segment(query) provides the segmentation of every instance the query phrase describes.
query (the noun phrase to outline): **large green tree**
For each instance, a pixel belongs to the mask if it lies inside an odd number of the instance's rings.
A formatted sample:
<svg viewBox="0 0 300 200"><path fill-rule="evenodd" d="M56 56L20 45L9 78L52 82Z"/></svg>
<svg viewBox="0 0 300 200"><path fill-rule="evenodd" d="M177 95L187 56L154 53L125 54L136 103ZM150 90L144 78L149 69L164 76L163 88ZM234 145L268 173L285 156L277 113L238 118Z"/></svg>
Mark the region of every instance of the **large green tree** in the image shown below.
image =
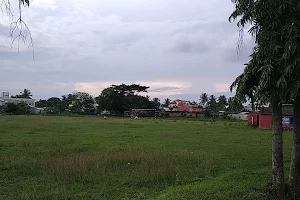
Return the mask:
<svg viewBox="0 0 300 200"><path fill-rule="evenodd" d="M273 133L272 148L273 186L277 199L283 199L285 194L284 189L283 155L282 138L282 111L281 104L286 98L286 92L287 90L285 82L286 80L282 78L284 68L282 60L283 52L283 47L286 41L284 39L280 30L285 25L285 15L288 11L284 1L276 0L267 0L263 1L251 0L232 0L235 4L235 10L230 17L230 19L239 19L238 26L242 29L248 24L252 25L250 32L255 37L256 46L251 57L251 61L241 76L234 82L238 84L238 94L251 96L249 98L269 99L271 103L273 112Z"/></svg>
<svg viewBox="0 0 300 200"><path fill-rule="evenodd" d="M95 103L94 99L90 94L83 92L77 92L73 94L73 100L70 108L71 112L77 113L88 114L94 114L95 112Z"/></svg>
<svg viewBox="0 0 300 200"><path fill-rule="evenodd" d="M280 112L275 112L273 107L283 102L294 102L294 129L293 146L289 181L292 197L296 200L300 195L300 116L299 76L300 74L299 66L300 60L300 5L298 0L287 0L283 1L275 0L267 0L263 1L235 1L237 8L234 14L236 16L242 13L242 18L238 25L243 28L246 23L251 22L255 25L250 29L256 38L256 41L262 51L260 53L260 59L255 59L261 61L255 71L256 75L262 75L260 84L256 85L256 91L263 89L268 92L268 96L264 98L272 101L274 124L276 118L279 125L281 119L276 114L280 115ZM277 191L277 195L279 192L279 198L282 198L283 189ZM255 92L259 96L266 93L262 92ZM273 89L265 90L273 84ZM268 77L266 84L262 82ZM278 136L279 140L283 137ZM283 187L283 183L281 183L281 188ZM276 156L272 161L276 160ZM280 129L278 124L277 129ZM284 179L281 176L280 180Z"/></svg>
<svg viewBox="0 0 300 200"><path fill-rule="evenodd" d="M300 78L299 80L300 74L300 2L297 0L285 0L282 4L283 14L281 15L282 25L280 30L281 36L284 41L284 45L281 46L283 53L281 58L282 66L284 66L284 70L280 81L285 85L287 89L285 91L286 97L286 101L294 103L294 126L293 145L292 150L290 170L289 177L289 183L290 187L291 195L293 199L299 199L300 195Z"/></svg>
<svg viewBox="0 0 300 200"><path fill-rule="evenodd" d="M160 103L159 104L159 99L155 98L154 97L153 101L149 100L149 96L144 97L146 96L139 95L139 93L146 93L149 87L134 84L130 85L120 84L122 85L113 85L103 90L100 95L96 98L96 103L97 101L99 111L107 110L112 112L113 113L118 115L122 115L125 111L129 111L132 109L145 109L149 108L156 109L159 107Z"/></svg>

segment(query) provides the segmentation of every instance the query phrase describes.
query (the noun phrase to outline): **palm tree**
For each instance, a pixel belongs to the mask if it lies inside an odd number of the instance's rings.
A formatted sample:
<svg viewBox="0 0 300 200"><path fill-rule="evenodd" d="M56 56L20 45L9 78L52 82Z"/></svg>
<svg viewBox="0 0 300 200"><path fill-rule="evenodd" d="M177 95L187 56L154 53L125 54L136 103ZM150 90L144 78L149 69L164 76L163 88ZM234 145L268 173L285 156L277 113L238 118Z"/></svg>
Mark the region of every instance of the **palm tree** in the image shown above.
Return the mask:
<svg viewBox="0 0 300 200"><path fill-rule="evenodd" d="M217 107L217 103L216 98L214 95L210 95L208 103L209 107L212 111L215 111Z"/></svg>
<svg viewBox="0 0 300 200"><path fill-rule="evenodd" d="M242 103L246 101L243 99L237 98L236 96L234 97L230 97L228 100L229 110L232 112L240 112L243 108L243 107Z"/></svg>
<svg viewBox="0 0 300 200"><path fill-rule="evenodd" d="M23 98L27 99L31 99L32 95L29 89L24 89L23 92L20 92L20 97Z"/></svg>
<svg viewBox="0 0 300 200"><path fill-rule="evenodd" d="M167 106L170 104L171 101L168 97L166 100L165 98L164 105Z"/></svg>
<svg viewBox="0 0 300 200"><path fill-rule="evenodd" d="M226 96L222 95L218 98L218 105L219 109L224 110L225 110L225 108L228 104Z"/></svg>
<svg viewBox="0 0 300 200"><path fill-rule="evenodd" d="M11 98L20 98L31 99L32 95L29 89L24 89L22 93L21 91L19 95L11 96Z"/></svg>
<svg viewBox="0 0 300 200"><path fill-rule="evenodd" d="M207 93L202 93L200 97L200 103L204 106L206 106L208 102L208 97Z"/></svg>

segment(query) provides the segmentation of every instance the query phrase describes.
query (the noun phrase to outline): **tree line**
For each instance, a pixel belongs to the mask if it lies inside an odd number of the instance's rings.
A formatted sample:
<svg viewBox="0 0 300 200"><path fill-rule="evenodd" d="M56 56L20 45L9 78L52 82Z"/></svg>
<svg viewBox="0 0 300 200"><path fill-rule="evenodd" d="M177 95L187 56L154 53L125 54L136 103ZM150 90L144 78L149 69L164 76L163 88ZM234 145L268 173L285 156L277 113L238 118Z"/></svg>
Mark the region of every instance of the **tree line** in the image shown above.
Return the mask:
<svg viewBox="0 0 300 200"><path fill-rule="evenodd" d="M146 94L149 87L135 84L128 85L124 84L119 85L113 85L103 90L100 95L94 98L93 96L87 93L83 92L76 92L64 95L60 98L56 97L52 97L46 100L39 99L36 103L36 107L45 108L47 113L52 114L58 114L67 111L72 113L83 114L101 114L102 111L108 111L112 114L117 115L122 115L125 111L133 109L159 109L160 105L160 102L158 98L155 98L151 100L149 96L144 96L140 94Z"/></svg>
<svg viewBox="0 0 300 200"><path fill-rule="evenodd" d="M64 95L60 97L52 97L48 99L40 100L35 103L36 107L41 108L45 108L44 112L48 114L59 114L67 111L72 113L92 115L93 114L100 114L104 111L108 111L115 115L122 115L125 111L129 111L133 109L158 109L161 107L167 107L171 102L170 98L165 99L164 103L161 105L159 98L150 99L150 97L141 95L147 93L148 87L135 84L130 85L123 84L119 85L113 85L103 90L100 95L94 98L92 95L84 92L76 92ZM207 108L213 112L222 111L237 112L242 111L244 107L240 101L236 101L234 97L228 98L228 99L223 95L217 98L213 95L208 96L208 93L203 93L200 97L200 106ZM5 108L2 108L2 112L17 114L28 114L30 108L25 104L15 105L11 104L7 104ZM20 98L31 99L32 95L30 89L24 89L20 94L11 96L11 98ZM195 101L190 103L193 105L199 105Z"/></svg>
<svg viewBox="0 0 300 200"><path fill-rule="evenodd" d="M208 96L208 94L206 93L202 93L199 100L200 100L200 104L214 112L219 111L220 111L239 112L244 110L243 102L244 103L247 101L241 101L238 99L234 97L227 98L225 95L222 95L217 98L213 95Z"/></svg>

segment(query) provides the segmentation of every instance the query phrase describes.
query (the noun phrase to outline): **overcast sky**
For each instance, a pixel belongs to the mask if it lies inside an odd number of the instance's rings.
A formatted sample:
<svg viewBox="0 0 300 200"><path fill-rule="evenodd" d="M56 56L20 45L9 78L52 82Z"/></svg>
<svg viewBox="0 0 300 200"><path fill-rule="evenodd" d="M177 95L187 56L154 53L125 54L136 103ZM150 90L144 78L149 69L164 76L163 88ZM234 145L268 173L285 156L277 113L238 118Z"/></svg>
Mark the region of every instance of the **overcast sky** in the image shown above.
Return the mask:
<svg viewBox="0 0 300 200"><path fill-rule="evenodd" d="M112 84L127 83L138 83L151 87L149 96L163 98L168 97L173 98L178 97L186 99L196 100L201 93L206 92L210 94L227 91L230 84L243 70L243 64L249 60L248 56L252 51L253 42L249 37L245 36L243 48L237 56L238 29L235 23L228 23L228 17L233 10L233 5L230 0L86 0L34 0L29 8L24 11L24 19L27 23L32 33L35 50L35 62L32 58L32 50L21 47L19 55L15 45L11 50L11 42L7 38L9 29L6 17L0 18L0 91L8 91L13 95L26 88L30 89L36 99L62 95L76 91L88 92L94 95L99 95L104 88Z"/></svg>

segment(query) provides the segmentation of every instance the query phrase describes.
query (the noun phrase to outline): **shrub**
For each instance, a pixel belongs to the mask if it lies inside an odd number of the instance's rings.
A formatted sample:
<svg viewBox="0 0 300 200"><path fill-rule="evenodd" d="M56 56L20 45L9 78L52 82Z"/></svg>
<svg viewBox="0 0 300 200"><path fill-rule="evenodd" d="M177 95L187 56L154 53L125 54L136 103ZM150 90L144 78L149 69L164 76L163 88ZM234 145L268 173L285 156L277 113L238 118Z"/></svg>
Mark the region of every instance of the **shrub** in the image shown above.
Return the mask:
<svg viewBox="0 0 300 200"><path fill-rule="evenodd" d="M205 110L204 112L204 116L205 118L209 118L213 116L212 115L210 111L209 110Z"/></svg>
<svg viewBox="0 0 300 200"><path fill-rule="evenodd" d="M3 112L7 114L20 115L25 115L30 114L30 107L25 103L17 103L19 104L11 103L7 103L4 107L3 111L5 111Z"/></svg>

